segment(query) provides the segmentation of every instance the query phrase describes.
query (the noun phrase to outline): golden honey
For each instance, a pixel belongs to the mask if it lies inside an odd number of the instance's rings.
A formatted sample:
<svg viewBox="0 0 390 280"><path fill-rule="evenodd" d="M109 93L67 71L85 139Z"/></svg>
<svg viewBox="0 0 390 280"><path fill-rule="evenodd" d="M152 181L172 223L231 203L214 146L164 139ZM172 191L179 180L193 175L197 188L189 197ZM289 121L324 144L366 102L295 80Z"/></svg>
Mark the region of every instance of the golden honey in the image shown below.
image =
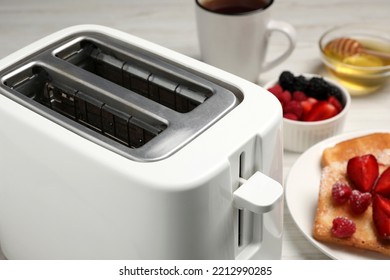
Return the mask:
<svg viewBox="0 0 390 280"><path fill-rule="evenodd" d="M351 94L356 95L366 94L374 91L381 87L387 80L390 72L390 43L380 39L357 37L359 38L352 38L362 46L358 51L350 51L353 53L343 52L334 47L336 40L340 40L340 38L336 38L328 42L323 49L323 54L326 66L330 72L336 76L344 86L345 86L349 89ZM346 48L349 46L344 46L342 47Z"/></svg>

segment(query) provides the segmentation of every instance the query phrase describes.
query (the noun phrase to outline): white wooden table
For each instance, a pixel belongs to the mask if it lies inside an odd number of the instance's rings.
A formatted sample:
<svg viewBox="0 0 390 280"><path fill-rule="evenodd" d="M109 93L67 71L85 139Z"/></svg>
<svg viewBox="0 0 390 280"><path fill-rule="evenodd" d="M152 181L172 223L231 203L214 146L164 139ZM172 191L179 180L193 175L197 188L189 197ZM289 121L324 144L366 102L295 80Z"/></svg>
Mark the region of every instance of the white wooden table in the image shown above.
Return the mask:
<svg viewBox="0 0 390 280"><path fill-rule="evenodd" d="M81 0L75 1L49 0L0 0L0 59L5 56L49 34L66 27L77 24L91 23L109 26L132 34L198 59L200 55L197 40L193 0L145 0L141 1L131 0ZM289 70L296 73L303 72L325 74L319 58L318 39L323 32L336 25L348 23L373 23L379 25L390 26L390 0L330 0L326 1L318 0L275 0L273 14L275 19L287 21L294 25L297 31L298 39L297 47L289 59L284 63L276 68L261 75L259 83L261 85L278 75L282 70ZM346 124L345 131L390 128L390 83L373 95L352 99L352 105ZM284 243L282 259L328 259L325 255L307 241L292 220L290 213L286 206L285 213L285 224ZM284 165L284 174L286 177L291 167L300 154L296 153L285 152ZM276 36L272 39L270 55L275 54L282 50L284 46L281 39ZM4 258L0 252L0 259Z"/></svg>

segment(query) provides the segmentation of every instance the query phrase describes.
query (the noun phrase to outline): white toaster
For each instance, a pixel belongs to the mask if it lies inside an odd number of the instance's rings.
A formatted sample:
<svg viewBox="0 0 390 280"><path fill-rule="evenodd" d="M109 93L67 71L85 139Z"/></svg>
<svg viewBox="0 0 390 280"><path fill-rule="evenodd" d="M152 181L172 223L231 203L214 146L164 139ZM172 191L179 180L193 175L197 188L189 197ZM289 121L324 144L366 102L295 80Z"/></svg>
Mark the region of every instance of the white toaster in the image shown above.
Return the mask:
<svg viewBox="0 0 390 280"><path fill-rule="evenodd" d="M0 242L3 253L9 259L279 259L281 254L283 223L282 153L282 112L278 101L266 90L252 83L188 57L122 32L105 27L92 25L83 25L67 28L38 41L0 61Z"/></svg>

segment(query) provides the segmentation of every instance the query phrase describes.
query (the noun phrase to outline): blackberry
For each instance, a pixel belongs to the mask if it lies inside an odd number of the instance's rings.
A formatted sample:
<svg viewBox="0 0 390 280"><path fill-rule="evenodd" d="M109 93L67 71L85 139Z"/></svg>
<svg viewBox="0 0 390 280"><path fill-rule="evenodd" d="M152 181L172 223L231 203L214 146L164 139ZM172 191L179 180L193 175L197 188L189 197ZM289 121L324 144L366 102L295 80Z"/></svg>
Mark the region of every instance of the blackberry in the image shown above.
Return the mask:
<svg viewBox="0 0 390 280"><path fill-rule="evenodd" d="M295 87L295 77L291 72L287 71L284 71L280 74L279 79L279 83L284 90L289 90L287 91L293 92Z"/></svg>
<svg viewBox="0 0 390 280"><path fill-rule="evenodd" d="M340 89L334 86L330 86L330 88L328 94L335 97L335 98L342 103L343 101L343 99L342 94Z"/></svg>
<svg viewBox="0 0 390 280"><path fill-rule="evenodd" d="M319 100L323 100L327 99L328 95L328 93L330 90L330 85L322 78L318 77L314 77L310 79L307 89L307 95L315 98Z"/></svg>
<svg viewBox="0 0 390 280"><path fill-rule="evenodd" d="M295 86L294 91L301 91L305 92L309 84L309 81L303 76L301 75L295 78Z"/></svg>

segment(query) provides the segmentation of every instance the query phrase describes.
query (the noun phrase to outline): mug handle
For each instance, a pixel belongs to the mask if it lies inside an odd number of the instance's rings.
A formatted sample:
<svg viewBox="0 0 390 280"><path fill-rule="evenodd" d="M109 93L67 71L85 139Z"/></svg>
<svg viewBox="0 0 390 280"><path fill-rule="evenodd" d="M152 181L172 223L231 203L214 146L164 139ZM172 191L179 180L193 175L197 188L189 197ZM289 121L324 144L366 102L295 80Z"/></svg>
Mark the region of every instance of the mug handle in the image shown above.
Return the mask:
<svg viewBox="0 0 390 280"><path fill-rule="evenodd" d="M263 64L261 68L261 72L267 71L268 70L276 66L288 58L294 49L296 44L296 32L293 26L285 22L272 20L269 23L267 30L269 36L272 32L279 32L286 36L288 40L288 48L280 55L274 59L270 61Z"/></svg>

